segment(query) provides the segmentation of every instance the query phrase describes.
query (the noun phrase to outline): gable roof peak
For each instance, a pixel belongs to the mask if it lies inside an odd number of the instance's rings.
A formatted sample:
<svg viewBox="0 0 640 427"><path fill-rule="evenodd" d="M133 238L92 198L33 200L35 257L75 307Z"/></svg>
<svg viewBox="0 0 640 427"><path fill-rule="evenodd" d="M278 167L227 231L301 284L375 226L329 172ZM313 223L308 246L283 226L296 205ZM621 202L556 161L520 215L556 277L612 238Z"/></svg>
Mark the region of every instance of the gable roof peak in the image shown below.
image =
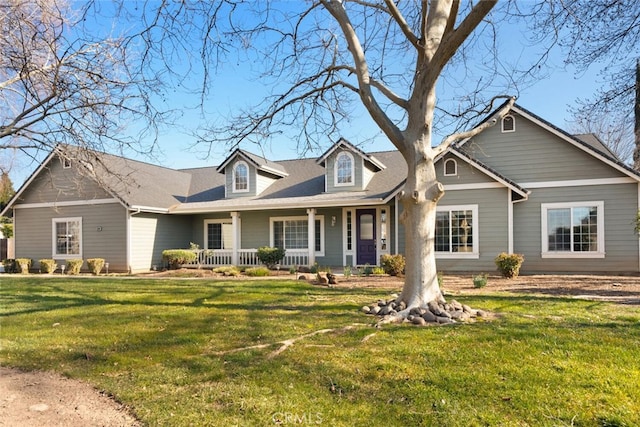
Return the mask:
<svg viewBox="0 0 640 427"><path fill-rule="evenodd" d="M286 177L288 174L283 166L279 163L268 160L263 157L238 148L237 148L216 168L216 172L223 173L226 166L235 160L239 157L251 164L259 170L280 177Z"/></svg>
<svg viewBox="0 0 640 427"><path fill-rule="evenodd" d="M361 157L372 165L379 170L383 170L387 168L382 162L372 155L368 154L359 148L349 142L349 141L342 137L335 143L323 154L316 160L316 163L322 166L324 166L326 159L336 151L340 149L345 149L354 153Z"/></svg>

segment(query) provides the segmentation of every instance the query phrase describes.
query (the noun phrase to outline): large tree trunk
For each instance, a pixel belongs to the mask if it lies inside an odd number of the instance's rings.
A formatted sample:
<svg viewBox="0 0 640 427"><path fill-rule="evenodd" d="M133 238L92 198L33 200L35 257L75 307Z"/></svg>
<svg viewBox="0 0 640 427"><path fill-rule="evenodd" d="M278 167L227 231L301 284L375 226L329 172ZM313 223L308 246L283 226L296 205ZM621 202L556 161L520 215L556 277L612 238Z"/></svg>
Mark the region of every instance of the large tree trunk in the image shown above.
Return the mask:
<svg viewBox="0 0 640 427"><path fill-rule="evenodd" d="M408 170L408 179L406 183L404 192L400 199L403 209L401 220L405 230L405 254L407 260L405 274L405 284L399 299L405 303L408 309L415 307L425 307L431 301L444 302L437 278L437 271L434 251L435 223L437 201L441 198L444 193L441 185L436 179L434 164L432 159L427 159L423 157L410 160Z"/></svg>

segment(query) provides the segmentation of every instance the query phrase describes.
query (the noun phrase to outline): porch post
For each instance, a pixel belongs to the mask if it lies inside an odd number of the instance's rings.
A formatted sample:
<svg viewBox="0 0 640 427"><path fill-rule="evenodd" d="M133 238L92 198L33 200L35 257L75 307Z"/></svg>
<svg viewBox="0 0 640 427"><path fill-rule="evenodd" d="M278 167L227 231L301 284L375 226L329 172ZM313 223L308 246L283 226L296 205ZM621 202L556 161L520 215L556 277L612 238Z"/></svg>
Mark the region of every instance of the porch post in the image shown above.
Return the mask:
<svg viewBox="0 0 640 427"><path fill-rule="evenodd" d="M308 219L308 260L309 266L313 266L315 263L315 219L316 209L307 209Z"/></svg>
<svg viewBox="0 0 640 427"><path fill-rule="evenodd" d="M239 212L231 212L232 224L232 265L239 265L238 255L239 243L239 219L240 215Z"/></svg>

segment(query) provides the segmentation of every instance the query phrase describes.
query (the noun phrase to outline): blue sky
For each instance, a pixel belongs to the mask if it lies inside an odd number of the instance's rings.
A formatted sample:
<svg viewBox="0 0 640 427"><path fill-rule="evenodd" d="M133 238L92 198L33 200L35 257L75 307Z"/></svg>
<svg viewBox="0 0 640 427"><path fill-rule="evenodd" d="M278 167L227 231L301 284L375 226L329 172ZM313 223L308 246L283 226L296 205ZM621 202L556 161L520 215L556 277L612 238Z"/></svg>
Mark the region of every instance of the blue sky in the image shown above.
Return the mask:
<svg viewBox="0 0 640 427"><path fill-rule="evenodd" d="M548 76L519 91L518 104L559 127L570 131L568 107L575 104L577 98L592 97L600 85L597 64L583 74L576 74L575 69L564 69L560 52L555 52L543 73ZM208 117L223 117L229 113L260 102L269 88L264 87L246 71L250 66L232 61L227 66L223 66L213 80L211 93L205 106ZM180 124L181 129L177 128L166 130L159 136L160 151L156 152L153 159L141 157L136 159L174 168L184 168L219 165L229 153L223 146L217 149L206 159L198 152L189 150L196 140L182 130L195 130L200 122L199 111L185 109ZM390 150L394 148L381 134L363 109L357 109L350 122L342 126L340 135L368 151ZM531 61L537 52L526 40L524 30L517 27L506 28L503 46L507 49L510 57L521 65ZM273 160L297 158L299 154L295 149L295 143L287 140L283 137L262 148L265 156ZM16 190L38 165L24 161L10 172ZM183 105L195 105L198 100L176 90L171 100L172 108ZM260 148L254 146L241 147L260 154ZM318 156L322 152L314 152L306 156ZM327 139L325 149L334 141ZM366 139L372 142L363 143Z"/></svg>

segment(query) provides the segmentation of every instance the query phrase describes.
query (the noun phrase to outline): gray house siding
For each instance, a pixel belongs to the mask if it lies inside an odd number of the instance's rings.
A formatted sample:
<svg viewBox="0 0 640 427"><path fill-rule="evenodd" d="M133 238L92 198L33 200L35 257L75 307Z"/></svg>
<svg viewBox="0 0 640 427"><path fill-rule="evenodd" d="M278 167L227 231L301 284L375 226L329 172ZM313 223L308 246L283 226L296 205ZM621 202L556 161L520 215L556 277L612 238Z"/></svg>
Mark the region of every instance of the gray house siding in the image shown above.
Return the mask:
<svg viewBox="0 0 640 427"><path fill-rule="evenodd" d="M149 213L139 213L131 216L130 223L131 253L130 257L131 271L150 271L154 265L158 268L163 267L162 251L168 249L189 248L192 236L191 218L187 216L173 216Z"/></svg>
<svg viewBox="0 0 640 427"><path fill-rule="evenodd" d="M326 182L327 192L332 193L350 191L360 191L363 189L364 159L351 151L347 150L337 150L329 156L326 161L326 172L325 176ZM353 173L354 185L350 186L335 186L335 170L336 160L339 154L344 152L348 153L354 158Z"/></svg>
<svg viewBox="0 0 640 427"><path fill-rule="evenodd" d="M634 230L633 220L638 208L638 184L619 184L582 187L538 189L531 194L528 201L515 204L514 209L514 229L515 239L514 252L523 254L525 258L522 268L522 273L541 272L637 272L639 268L639 256L638 237ZM604 201L605 251L605 258L542 258L541 203L589 202Z"/></svg>
<svg viewBox="0 0 640 427"><path fill-rule="evenodd" d="M516 121L516 132L502 133L500 123L483 132L464 145L464 149L484 164L494 168L502 174L519 183L566 180L609 178L613 175L622 177L622 174L579 148L520 116L513 114Z"/></svg>
<svg viewBox="0 0 640 427"><path fill-rule="evenodd" d="M38 259L48 259L53 257L53 243L52 218L82 218L82 259L93 258L103 258L110 263L110 271L127 271L126 254L126 213L124 207L118 203L112 204L67 206L56 208L15 208L15 217L16 257L30 258L34 260L34 269L39 268ZM59 264L63 263L65 259L60 259Z"/></svg>
<svg viewBox="0 0 640 427"><path fill-rule="evenodd" d="M105 191L93 180L87 178L78 173L78 166L75 162L71 162L71 167L67 169L63 168L61 161L55 157L49 162L48 167L42 169L38 175L33 180L26 191L22 193L20 203L37 203L60 202L113 198L114 197Z"/></svg>
<svg viewBox="0 0 640 427"><path fill-rule="evenodd" d="M257 195L257 185L256 168L252 165L245 161L244 162L248 168L248 173L249 191L239 192L233 192L233 181L234 175L233 171L234 167L238 162L240 160L229 163L224 169L226 185L226 197L232 199L249 197Z"/></svg>
<svg viewBox="0 0 640 427"><path fill-rule="evenodd" d="M486 183L495 183L495 179L482 172L470 165L465 161L453 155L448 155L438 161L435 166L437 179L444 185L460 185ZM457 167L457 174L454 176L444 176L444 164L448 159L452 159L456 161Z"/></svg>

